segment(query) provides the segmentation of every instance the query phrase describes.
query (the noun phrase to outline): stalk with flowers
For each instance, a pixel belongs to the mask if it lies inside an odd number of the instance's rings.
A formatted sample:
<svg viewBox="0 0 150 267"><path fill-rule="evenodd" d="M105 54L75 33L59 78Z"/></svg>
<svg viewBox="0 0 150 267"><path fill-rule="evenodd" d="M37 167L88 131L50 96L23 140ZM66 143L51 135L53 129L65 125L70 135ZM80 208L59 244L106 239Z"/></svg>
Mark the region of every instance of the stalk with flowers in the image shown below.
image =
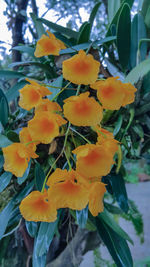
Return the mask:
<svg viewBox="0 0 150 267"><path fill-rule="evenodd" d="M102 65L99 60L95 59L91 48L93 43L86 44L83 49L73 48L67 59L63 59L61 68L52 82L46 72L45 77L42 81L28 77L24 79L25 85L19 89L19 99L18 104L21 111L24 115L24 125L14 129L18 138L8 138L3 134L5 141L2 146L2 156L4 160L3 172L11 175L11 179L23 187L22 191L13 196L12 201L2 212L2 216L6 216L8 207L10 207L8 222L12 219L11 212L17 210L20 221L25 220L28 232L31 236L31 229L36 222L36 230L33 236L35 241L33 256L33 266L38 266L40 260L45 267L46 261L46 254L53 238L67 214L80 226L86 228L90 227L97 231L110 252L117 266L132 266L132 258L126 240L132 242L129 236L120 228L109 214L109 194L114 187L110 191L111 176L118 183L122 184L123 195L127 197L123 180L118 181L124 149L123 140L125 133L115 138L113 134L113 129L107 125L109 118L118 112L134 102L137 89L129 82L122 82L119 76L102 77ZM40 37L35 46L34 56L37 60L47 56L56 70L55 60L62 52L67 53L67 42L61 40L48 30ZM119 251L117 242L119 238L123 251ZM0 236L3 237L7 227L7 223ZM56 85L61 76L61 86ZM42 253L36 248L43 246ZM43 240L42 230L46 234ZM126 130L130 127L130 120ZM126 253L128 259L123 258ZM129 265L121 265L124 259L124 263ZM133 119L131 111L130 119ZM49 241L46 240L50 234Z"/></svg>

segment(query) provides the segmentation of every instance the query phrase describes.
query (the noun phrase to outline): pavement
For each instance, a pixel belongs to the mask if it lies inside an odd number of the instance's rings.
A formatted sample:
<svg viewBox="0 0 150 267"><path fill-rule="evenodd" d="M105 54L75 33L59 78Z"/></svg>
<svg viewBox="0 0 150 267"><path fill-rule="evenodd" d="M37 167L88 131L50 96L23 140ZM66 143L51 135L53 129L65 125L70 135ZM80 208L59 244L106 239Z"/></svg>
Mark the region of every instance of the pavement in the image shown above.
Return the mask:
<svg viewBox="0 0 150 267"><path fill-rule="evenodd" d="M127 194L128 192L128 198L134 201L138 208L138 209L142 215L144 224L144 243L141 244L140 239L136 234L133 226L132 223L127 221L123 219L120 219L119 222L120 226L126 231L133 241L135 245L129 245L134 262L140 261L143 260L148 257L150 258L150 182L141 182L137 184L126 184ZM84 259L80 265L80 267L95 267L94 262L94 260L93 251L89 251L89 252L85 254ZM102 257L104 259L112 261L111 257L106 247L101 245L99 250ZM145 264L139 263L138 267L143 267L150 266ZM106 267L108 266L106 263Z"/></svg>

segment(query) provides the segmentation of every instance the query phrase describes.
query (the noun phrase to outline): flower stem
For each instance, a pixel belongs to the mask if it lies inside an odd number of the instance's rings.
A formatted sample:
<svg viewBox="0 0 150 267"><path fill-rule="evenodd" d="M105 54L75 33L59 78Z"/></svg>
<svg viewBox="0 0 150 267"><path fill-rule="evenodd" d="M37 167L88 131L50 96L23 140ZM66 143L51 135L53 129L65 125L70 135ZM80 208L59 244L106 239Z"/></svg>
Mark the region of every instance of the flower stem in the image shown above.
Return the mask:
<svg viewBox="0 0 150 267"><path fill-rule="evenodd" d="M58 97L68 86L69 85L70 85L71 82L70 82L68 83L67 84L67 85L60 90L53 98L51 101L55 101L53 100Z"/></svg>
<svg viewBox="0 0 150 267"><path fill-rule="evenodd" d="M36 143L38 142L39 144L39 140L33 140L25 144L27 147L29 144Z"/></svg>
<svg viewBox="0 0 150 267"><path fill-rule="evenodd" d="M64 151L65 157L66 157L69 168L69 171L71 171L72 167L69 159L67 154L65 150Z"/></svg>
<svg viewBox="0 0 150 267"><path fill-rule="evenodd" d="M70 127L70 130L74 132L80 136L81 138L82 136L82 140L83 139L89 144L91 144L91 142L80 133L74 129L75 128Z"/></svg>
<svg viewBox="0 0 150 267"><path fill-rule="evenodd" d="M61 156L63 152L62 150L61 152L58 157L57 157L55 161L52 165L45 178L44 181L41 192L43 193L44 191L47 180L52 170L57 162Z"/></svg>

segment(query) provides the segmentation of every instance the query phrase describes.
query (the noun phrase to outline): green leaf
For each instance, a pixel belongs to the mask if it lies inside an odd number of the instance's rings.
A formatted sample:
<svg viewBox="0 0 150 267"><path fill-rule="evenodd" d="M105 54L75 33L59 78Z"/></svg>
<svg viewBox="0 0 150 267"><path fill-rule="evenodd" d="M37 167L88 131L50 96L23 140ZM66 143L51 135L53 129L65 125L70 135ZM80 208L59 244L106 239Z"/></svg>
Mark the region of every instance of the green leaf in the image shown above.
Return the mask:
<svg viewBox="0 0 150 267"><path fill-rule="evenodd" d="M87 49L91 44L91 42L87 42L89 43L80 44L73 46L71 47L73 48L69 48L63 49L60 51L60 55L66 54L75 53L75 50L78 51L82 49L83 50Z"/></svg>
<svg viewBox="0 0 150 267"><path fill-rule="evenodd" d="M13 68L14 67L19 66L24 67L34 65L32 66L36 66L42 69L45 73L46 74L51 78L54 78L51 72L51 68L52 69L49 64L44 64L40 62L32 61L25 61L23 62L15 62L10 64L9 67Z"/></svg>
<svg viewBox="0 0 150 267"><path fill-rule="evenodd" d="M0 120L3 126L5 127L8 122L9 111L9 107L7 99L5 95L1 89L0 90Z"/></svg>
<svg viewBox="0 0 150 267"><path fill-rule="evenodd" d="M138 11L142 9L143 1L145 0L138 0Z"/></svg>
<svg viewBox="0 0 150 267"><path fill-rule="evenodd" d="M143 222L142 214L139 211L137 207L134 202L135 201L129 200L129 210L128 214L121 214L122 217L127 220L132 221L133 225L137 235L140 236L141 242L143 242L144 227Z"/></svg>
<svg viewBox="0 0 150 267"><path fill-rule="evenodd" d="M139 78L140 79L149 72L150 68L149 65L150 67L150 60L149 58L143 61L132 70L126 77L124 81L126 83L130 82L130 83L134 84L134 83L138 82Z"/></svg>
<svg viewBox="0 0 150 267"><path fill-rule="evenodd" d="M141 154L142 154L148 151L149 148L150 150L150 138L146 140L143 145L141 150Z"/></svg>
<svg viewBox="0 0 150 267"><path fill-rule="evenodd" d="M37 19L37 21L40 21L46 25L50 28L58 32L63 33L63 34L76 39L78 38L78 32L72 30L68 28L66 28L57 24L42 18L38 18L40 19Z"/></svg>
<svg viewBox="0 0 150 267"><path fill-rule="evenodd" d="M20 142L19 137L19 135L15 132L11 130L7 132L7 136L10 141L15 142Z"/></svg>
<svg viewBox="0 0 150 267"><path fill-rule="evenodd" d="M22 177L17 177L17 181L20 186L28 177L30 171L31 163L31 159L26 170Z"/></svg>
<svg viewBox="0 0 150 267"><path fill-rule="evenodd" d="M95 5L93 8L89 18L89 22L90 22L92 28L93 23L99 8L101 4L100 2L96 4Z"/></svg>
<svg viewBox="0 0 150 267"><path fill-rule="evenodd" d="M57 220L54 222L49 223L45 222L41 222L40 225L38 233L36 238L35 245L35 253L37 257L40 257L46 253L48 253L47 252L52 241L57 228L58 223L59 219L59 215L58 214Z"/></svg>
<svg viewBox="0 0 150 267"><path fill-rule="evenodd" d="M128 199L124 180L121 174L117 174L113 173L109 175L110 182L112 186L113 192L115 196L116 200L118 203L120 207L123 211L127 213L129 208L128 203Z"/></svg>
<svg viewBox="0 0 150 267"><path fill-rule="evenodd" d="M107 224L111 229L112 227L112 230L118 234L118 235L126 240L128 240L132 245L133 243L133 241L132 240L126 232L118 225L110 214L111 213L108 213L105 209L104 212L100 213L99 213L98 217L102 220L103 220L105 224Z"/></svg>
<svg viewBox="0 0 150 267"><path fill-rule="evenodd" d="M26 186L23 190L12 198L12 199L2 211L0 214L0 226L1 224L0 231L0 240L1 240L5 232L10 219L11 219L14 211L12 212L13 209L15 205L19 204L22 199L27 195L29 194L33 187L33 180L31 183Z"/></svg>
<svg viewBox="0 0 150 267"><path fill-rule="evenodd" d="M10 181L12 177L12 173L8 172L4 172L0 177L0 193L5 189L10 182Z"/></svg>
<svg viewBox="0 0 150 267"><path fill-rule="evenodd" d="M80 211L78 210L76 210L76 217L77 223L80 227L81 228L85 228L87 222L88 216L88 205L87 207Z"/></svg>
<svg viewBox="0 0 150 267"><path fill-rule="evenodd" d="M41 191L42 189L45 177L45 174L42 168L39 163L36 163L35 168L35 173L34 171L35 175L35 184L38 191Z"/></svg>
<svg viewBox="0 0 150 267"><path fill-rule="evenodd" d="M21 81L17 83L6 92L6 96L8 100L8 102L12 101L13 100L19 96L19 92L17 92L27 84L27 82L25 81Z"/></svg>
<svg viewBox="0 0 150 267"><path fill-rule="evenodd" d="M132 127L132 128L137 135L141 138L145 137L144 136L144 132L142 126L139 124L137 124Z"/></svg>
<svg viewBox="0 0 150 267"><path fill-rule="evenodd" d="M120 114L116 122L115 123L115 127L113 133L113 134L115 137L120 130L122 125L123 119L123 118L122 114Z"/></svg>
<svg viewBox="0 0 150 267"><path fill-rule="evenodd" d="M22 200L24 198L30 193L33 188L34 184L34 181L31 182L25 186L23 190L14 197L15 203L16 204L20 203Z"/></svg>
<svg viewBox="0 0 150 267"><path fill-rule="evenodd" d="M131 43L130 60L130 64L132 68L136 66L137 58L137 54L139 43L140 40L147 37L146 31L146 27L145 26L143 17L141 13L137 13L134 17L131 26ZM145 42L143 42L140 49L140 61L142 61L146 58L147 50L147 43Z"/></svg>
<svg viewBox="0 0 150 267"><path fill-rule="evenodd" d="M34 50L36 50L32 47L25 45L19 45L21 46L16 46L11 49L14 50L15 50L26 53L33 57L34 57Z"/></svg>
<svg viewBox="0 0 150 267"><path fill-rule="evenodd" d="M16 71L1 70L0 71L0 78L4 78L8 80L10 79L19 78L24 78L25 76L23 74Z"/></svg>
<svg viewBox="0 0 150 267"><path fill-rule="evenodd" d="M2 168L4 163L4 158L1 154L0 156L0 168Z"/></svg>
<svg viewBox="0 0 150 267"><path fill-rule="evenodd" d="M149 93L150 91L150 71L143 77L142 86L141 93L144 94Z"/></svg>
<svg viewBox="0 0 150 267"><path fill-rule="evenodd" d="M113 35L112 34L111 30L112 26L113 25L117 25L119 16L121 11L122 11L122 8L125 3L129 5L130 7L131 8L133 4L134 0L124 0L121 5L117 12L116 13L116 14L110 24L106 34L106 37Z"/></svg>
<svg viewBox="0 0 150 267"><path fill-rule="evenodd" d="M38 230L38 223L36 222L29 221L25 221L26 228L28 232L31 237L35 237Z"/></svg>
<svg viewBox="0 0 150 267"><path fill-rule="evenodd" d="M150 4L146 13L145 19L145 23L148 28L150 28Z"/></svg>
<svg viewBox="0 0 150 267"><path fill-rule="evenodd" d="M131 34L131 23L130 12L130 8L128 4L124 4L121 11L118 19L117 30L117 47L119 59L121 65L124 70L126 68L129 61L130 52Z"/></svg>
<svg viewBox="0 0 150 267"><path fill-rule="evenodd" d="M125 239L121 237L115 232L102 220L97 217L95 219L98 232L100 236L110 253L113 259L117 266L118 267L124 267L128 266L129 267L133 267L133 262L131 254L127 243Z"/></svg>
<svg viewBox="0 0 150 267"><path fill-rule="evenodd" d="M75 53L75 50L78 51L82 49L83 50L87 49L90 46L94 47L94 45L100 46L101 45L108 42L114 41L116 38L116 36L109 36L103 39L92 42L91 42L80 44L73 46L71 47L73 48L67 48L60 51L60 55L62 54L66 54Z"/></svg>
<svg viewBox="0 0 150 267"><path fill-rule="evenodd" d="M142 13L144 18L145 18L148 8L149 8L150 4L149 0L144 0L143 2L142 9Z"/></svg>
<svg viewBox="0 0 150 267"><path fill-rule="evenodd" d="M80 44L88 42L90 37L91 26L90 23L86 22L82 28L83 29L79 32L78 41L77 39L77 44Z"/></svg>
<svg viewBox="0 0 150 267"><path fill-rule="evenodd" d="M63 76L62 75L60 76L48 85L52 86L48 88L50 89L49 90L53 93L50 95L46 97L50 100L51 100L55 97L60 90L61 90L63 81Z"/></svg>
<svg viewBox="0 0 150 267"><path fill-rule="evenodd" d="M123 212L119 207L106 202L104 202L104 207L111 213L115 215L121 215Z"/></svg>
<svg viewBox="0 0 150 267"><path fill-rule="evenodd" d="M0 214L0 226L1 224L0 231L0 240L2 239L3 235L4 234L8 223L11 216L12 209L14 208L14 203L13 198L2 211Z"/></svg>
<svg viewBox="0 0 150 267"><path fill-rule="evenodd" d="M41 24L41 20L40 22L34 13L30 13L30 15L32 19L37 33L39 39L42 35L43 34L45 34L45 30L42 23Z"/></svg>
<svg viewBox="0 0 150 267"><path fill-rule="evenodd" d="M135 114L137 115L135 116L140 115L141 115L150 111L150 104L148 103L149 104L145 104L137 109Z"/></svg>
<svg viewBox="0 0 150 267"><path fill-rule="evenodd" d="M119 76L121 81L125 80L124 79L124 74L121 72L119 70L116 66L112 64L109 60L105 59L105 61L107 65L107 67L109 71L112 76Z"/></svg>
<svg viewBox="0 0 150 267"><path fill-rule="evenodd" d="M35 267L42 267L46 266L46 261L47 255L45 254L40 257L37 257L35 253L35 245L34 246L33 254L32 261L32 266ZM35 238L34 243L35 244L36 240Z"/></svg>
<svg viewBox="0 0 150 267"><path fill-rule="evenodd" d="M12 144L12 142L5 136L1 134L0 135L0 148L6 147Z"/></svg>
<svg viewBox="0 0 150 267"><path fill-rule="evenodd" d="M108 20L110 24L111 22L114 17L120 6L120 0L108 0Z"/></svg>

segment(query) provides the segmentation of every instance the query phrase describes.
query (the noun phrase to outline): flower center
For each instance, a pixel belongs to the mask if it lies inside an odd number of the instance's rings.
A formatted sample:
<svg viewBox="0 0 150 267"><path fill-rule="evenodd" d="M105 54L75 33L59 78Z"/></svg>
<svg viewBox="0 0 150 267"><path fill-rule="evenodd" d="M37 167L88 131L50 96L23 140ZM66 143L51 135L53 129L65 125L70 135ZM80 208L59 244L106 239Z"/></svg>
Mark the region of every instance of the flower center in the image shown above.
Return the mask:
<svg viewBox="0 0 150 267"><path fill-rule="evenodd" d="M47 39L46 41L45 39L42 45L44 51L47 52L51 52L55 51L56 47L55 46L51 41L52 40Z"/></svg>
<svg viewBox="0 0 150 267"><path fill-rule="evenodd" d="M54 123L51 121L50 121L46 118L42 120L40 124L41 130L44 132L42 133L47 133L47 134L52 132L54 129Z"/></svg>
<svg viewBox="0 0 150 267"><path fill-rule="evenodd" d="M79 189L79 185L73 183L69 181L66 182L61 185L62 189L63 190L65 194L70 194L70 195L74 194L74 196L77 192L78 194Z"/></svg>
<svg viewBox="0 0 150 267"><path fill-rule="evenodd" d="M36 90L32 89L31 90L29 96L29 101L34 104L38 102L41 96L40 95Z"/></svg>
<svg viewBox="0 0 150 267"><path fill-rule="evenodd" d="M103 96L103 97L107 98L111 98L112 97L114 92L114 88L110 86L108 86L104 87L101 91L101 92Z"/></svg>
<svg viewBox="0 0 150 267"><path fill-rule="evenodd" d="M98 162L100 158L100 154L96 151L92 150L94 151L90 151L88 155L85 157L83 159L86 165L92 165L98 163Z"/></svg>
<svg viewBox="0 0 150 267"><path fill-rule="evenodd" d="M75 103L74 110L75 108L75 113L77 113L79 115L89 115L89 114L91 110L90 105L85 102L87 101L83 100L82 101Z"/></svg>
<svg viewBox="0 0 150 267"><path fill-rule="evenodd" d="M75 62L74 67L74 71L79 75L84 75L82 74L86 75L87 74L88 75L91 68L89 64L84 61L80 61L82 60Z"/></svg>

